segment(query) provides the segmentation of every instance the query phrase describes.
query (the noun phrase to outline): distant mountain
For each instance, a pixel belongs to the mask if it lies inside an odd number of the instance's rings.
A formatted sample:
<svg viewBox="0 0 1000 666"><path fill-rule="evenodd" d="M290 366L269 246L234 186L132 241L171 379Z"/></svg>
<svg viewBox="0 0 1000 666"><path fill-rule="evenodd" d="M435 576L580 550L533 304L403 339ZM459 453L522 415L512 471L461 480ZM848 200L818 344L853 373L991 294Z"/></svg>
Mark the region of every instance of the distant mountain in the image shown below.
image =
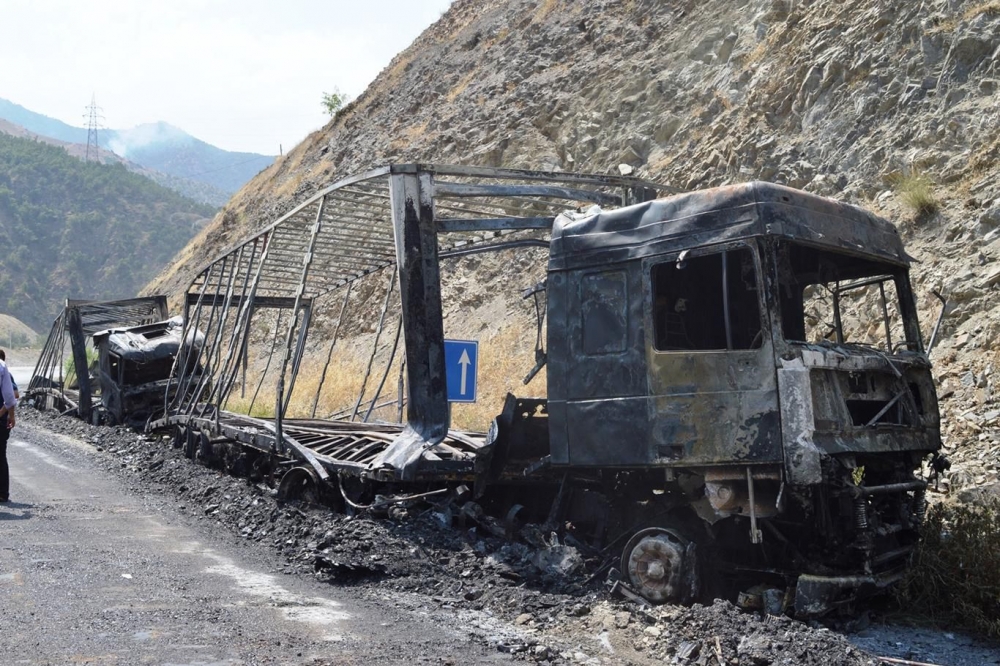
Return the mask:
<svg viewBox="0 0 1000 666"><path fill-rule="evenodd" d="M159 122L141 125L127 130L101 130L98 136L100 146L134 163L170 176L205 184L230 195L275 160L274 156L251 153L226 151L206 143L167 123ZM0 118L25 128L32 133L65 142L86 145L88 131L32 111L5 99L0 99Z"/></svg>
<svg viewBox="0 0 1000 666"><path fill-rule="evenodd" d="M0 118L25 128L33 133L70 143L87 143L87 129L71 126L61 121L34 112L7 100L0 98Z"/></svg>
<svg viewBox="0 0 1000 666"><path fill-rule="evenodd" d="M253 153L225 151L200 140L164 122L138 125L131 129L104 132L107 137L106 147L125 158L149 168L175 176L207 183L231 194L239 189L254 176L273 162L275 157Z"/></svg>
<svg viewBox="0 0 1000 666"><path fill-rule="evenodd" d="M0 133L0 245L3 249L0 274L0 312L13 315L38 330L46 330L65 298L110 299L132 296L157 273L176 252L205 225L216 210L211 206L197 203L138 174L129 172L122 163L108 164L80 161L62 148L42 141Z"/></svg>
<svg viewBox="0 0 1000 666"><path fill-rule="evenodd" d="M197 202L217 207L223 206L230 199L230 194L207 183L171 175L142 166L102 147L99 151L101 163L108 164L121 163L130 171L147 177L155 182ZM0 133L17 137L30 138L63 148L71 155L80 159L86 158L86 144L68 142L31 132L21 126L0 118Z"/></svg>

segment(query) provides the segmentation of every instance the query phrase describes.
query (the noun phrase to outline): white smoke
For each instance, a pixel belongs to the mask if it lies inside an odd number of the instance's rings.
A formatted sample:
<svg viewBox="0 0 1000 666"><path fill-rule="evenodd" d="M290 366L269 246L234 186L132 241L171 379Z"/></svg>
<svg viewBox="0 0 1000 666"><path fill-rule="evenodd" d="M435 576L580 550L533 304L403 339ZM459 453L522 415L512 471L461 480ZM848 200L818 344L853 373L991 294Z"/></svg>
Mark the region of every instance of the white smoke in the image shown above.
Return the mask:
<svg viewBox="0 0 1000 666"><path fill-rule="evenodd" d="M176 145L193 141L193 137L180 129L161 121L162 122L142 124L130 129L114 131L107 142L107 147L119 156L127 158L139 150L161 144Z"/></svg>

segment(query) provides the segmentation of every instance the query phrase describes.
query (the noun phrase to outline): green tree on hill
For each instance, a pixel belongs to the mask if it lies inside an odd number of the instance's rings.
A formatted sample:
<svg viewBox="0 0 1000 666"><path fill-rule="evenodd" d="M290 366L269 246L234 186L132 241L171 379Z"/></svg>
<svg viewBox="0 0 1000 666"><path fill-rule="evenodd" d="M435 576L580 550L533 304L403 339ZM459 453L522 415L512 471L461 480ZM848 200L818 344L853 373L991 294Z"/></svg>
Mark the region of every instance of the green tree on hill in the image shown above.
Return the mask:
<svg viewBox="0 0 1000 666"><path fill-rule="evenodd" d="M212 216L215 209L192 201L139 175L128 172L121 164L107 165L79 161L58 147L27 139L0 134L0 243L5 251L0 274L0 311L9 313L38 329L47 328L65 298L108 299L134 296L193 236L196 221Z"/></svg>

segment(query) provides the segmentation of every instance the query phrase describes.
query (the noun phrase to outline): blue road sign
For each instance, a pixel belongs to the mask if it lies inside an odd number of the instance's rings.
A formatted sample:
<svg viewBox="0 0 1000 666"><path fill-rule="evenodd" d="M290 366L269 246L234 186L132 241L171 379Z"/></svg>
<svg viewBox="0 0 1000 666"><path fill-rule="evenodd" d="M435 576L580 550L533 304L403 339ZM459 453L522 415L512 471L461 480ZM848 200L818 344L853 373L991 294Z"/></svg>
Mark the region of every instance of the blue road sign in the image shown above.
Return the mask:
<svg viewBox="0 0 1000 666"><path fill-rule="evenodd" d="M450 340L444 340L444 352L446 367L448 401L453 402L475 402L477 398L477 375L478 341Z"/></svg>

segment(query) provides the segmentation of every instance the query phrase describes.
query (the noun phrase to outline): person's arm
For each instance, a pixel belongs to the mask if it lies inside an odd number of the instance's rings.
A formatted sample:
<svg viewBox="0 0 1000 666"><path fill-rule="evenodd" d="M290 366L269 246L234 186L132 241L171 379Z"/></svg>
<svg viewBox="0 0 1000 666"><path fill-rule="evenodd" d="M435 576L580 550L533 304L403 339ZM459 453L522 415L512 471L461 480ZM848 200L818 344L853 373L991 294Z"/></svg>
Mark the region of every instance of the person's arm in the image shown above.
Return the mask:
<svg viewBox="0 0 1000 666"><path fill-rule="evenodd" d="M15 424L15 409L17 401L14 395L12 380L9 371L5 365L0 365L0 396L2 396L3 406L6 411L8 417L7 424L8 429L13 428Z"/></svg>

